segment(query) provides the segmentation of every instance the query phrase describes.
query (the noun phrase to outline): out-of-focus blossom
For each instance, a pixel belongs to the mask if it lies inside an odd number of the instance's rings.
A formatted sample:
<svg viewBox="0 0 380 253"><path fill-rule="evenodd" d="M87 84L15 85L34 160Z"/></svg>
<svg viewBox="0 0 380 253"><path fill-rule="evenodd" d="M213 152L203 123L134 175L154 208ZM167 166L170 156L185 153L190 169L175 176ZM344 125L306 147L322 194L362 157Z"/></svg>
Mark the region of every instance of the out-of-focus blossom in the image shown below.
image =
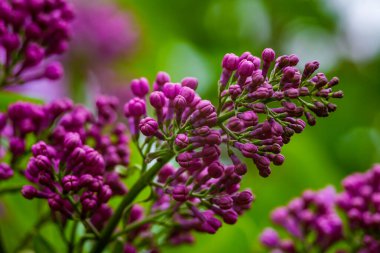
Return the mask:
<svg viewBox="0 0 380 253"><path fill-rule="evenodd" d="M76 0L74 3L74 8L76 12L76 19L73 25L73 39L70 45L70 53L68 58L69 64L79 60L79 64L84 64L92 67L101 65L102 67L106 62L110 62L123 57L132 51L135 46L138 35L137 30L132 18L131 14L120 9L116 4L109 1L95 0L90 2L87 0ZM80 67L87 67L82 65Z"/></svg>
<svg viewBox="0 0 380 253"><path fill-rule="evenodd" d="M71 5L66 1L60 1L56 0L48 1L12 1L4 0L0 2L0 70L1 79L0 82L0 87L20 84L44 78L51 80L58 80L63 74L63 68L58 62L51 62L41 66L45 59L55 55L59 55L66 51L69 39L71 34L70 29L70 25L75 16Z"/></svg>
<svg viewBox="0 0 380 253"><path fill-rule="evenodd" d="M355 173L346 177L342 182L345 191L335 195L335 190L331 187L315 192L309 190L305 191L301 197L293 200L285 207L276 208L271 215L272 222L284 229L290 236L285 239L280 239L279 233L275 230L271 228L265 229L260 236L260 240L263 245L272 252L290 253L307 252L336 252L342 253L351 252L368 253L380 252L380 240L378 236L380 231L380 165L377 164L365 173Z"/></svg>

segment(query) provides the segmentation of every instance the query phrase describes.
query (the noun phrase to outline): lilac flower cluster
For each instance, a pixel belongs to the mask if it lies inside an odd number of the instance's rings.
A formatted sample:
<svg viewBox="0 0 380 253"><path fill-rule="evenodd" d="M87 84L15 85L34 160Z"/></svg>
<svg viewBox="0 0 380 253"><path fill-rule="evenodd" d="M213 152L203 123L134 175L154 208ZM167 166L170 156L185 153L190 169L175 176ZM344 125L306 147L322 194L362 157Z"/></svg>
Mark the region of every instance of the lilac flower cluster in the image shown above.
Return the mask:
<svg viewBox="0 0 380 253"><path fill-rule="evenodd" d="M263 245L271 249L277 249L281 252L287 252L291 253L296 252L325 252L336 242L343 238L343 227L342 222L335 211L335 191L333 187L328 187L320 191L314 192L309 190L304 192L302 196L293 200L285 207L279 207L272 212L271 217L273 223L282 227L290 234L292 239L281 239L275 230L268 228L263 232L260 239Z"/></svg>
<svg viewBox="0 0 380 253"><path fill-rule="evenodd" d="M380 224L380 204L379 196L380 165L374 165L372 169L364 173L355 173L345 178L342 182L344 189L343 193L335 194L333 187L328 187L318 192L305 191L301 198L297 198L290 202L288 206L275 209L272 213L271 218L273 223L282 227L292 236L288 239L281 239L276 230L268 228L263 231L260 238L261 242L266 248L280 252L334 252L344 253L348 252L371 253L380 252L380 240L379 236ZM343 211L344 220L339 219L340 211Z"/></svg>
<svg viewBox="0 0 380 253"><path fill-rule="evenodd" d="M49 199L49 203L57 198L56 190L62 190L67 180L81 181L82 176L90 182L94 181L94 185L107 185L111 195L124 195L127 190L116 170L116 166L129 166L129 141L124 124L116 121L118 100L113 97L102 97L97 99L96 103L97 113L92 113L82 105L75 105L68 99L58 100L46 105L37 105L25 102L17 102L9 106L7 113L0 115L3 123L0 132L0 136L3 143L2 147L8 147L10 157L3 157L4 161L1 165L1 179L6 179L13 175L13 169L25 175L30 181L39 185L45 189L49 189L50 193L42 196ZM23 170L22 158L28 157L31 152L33 155L26 170ZM41 141L30 147L28 145L27 140L33 138ZM109 210L99 205L100 209L109 214ZM72 189L75 193L84 187L83 186ZM38 192L29 187L30 191Z"/></svg>
<svg viewBox="0 0 380 253"><path fill-rule="evenodd" d="M281 165L285 158L280 154L282 146L290 141L292 134L302 132L306 125L301 118L304 116L308 124L312 126L316 123L315 117L327 117L329 113L335 111L337 106L330 102L330 98L343 98L343 91L334 92L332 88L340 82L336 77L329 80L323 73L313 74L320 67L317 61L307 63L302 71L296 67L300 59L295 55L284 55L275 59L275 52L267 47L262 53L261 59L246 52L239 57L233 54L226 54L222 62L223 70L220 80L220 92L218 112L229 112L223 120L228 119L226 133L230 143L246 157L252 159L262 176L266 177L271 173L270 164ZM259 122L263 117L267 117L263 122ZM273 61L275 65L270 72Z"/></svg>
<svg viewBox="0 0 380 253"><path fill-rule="evenodd" d="M112 191L109 185L105 184L105 180L103 176L105 171L105 163L101 155L96 151L90 147L83 144L78 133L66 133L64 140L64 147L63 152L59 153L52 147L43 142L39 142L32 147L33 156L29 161L25 174L26 178L30 181L38 185L38 189L31 185L27 185L22 188L22 193L24 197L28 199L39 198L46 198L51 209L60 213L66 218L71 218L76 216L81 219L85 219L94 215L103 217L96 219L94 224L99 230L112 214L111 208L105 205L112 196Z"/></svg>
<svg viewBox="0 0 380 253"><path fill-rule="evenodd" d="M0 48L3 56L0 60L0 86L13 85L44 78L55 80L61 77L63 73L61 65L57 62L52 62L43 67L39 67L44 60L51 56L61 54L66 51L70 34L70 24L74 17L72 7L64 0L4 0L0 2Z"/></svg>
<svg viewBox="0 0 380 253"><path fill-rule="evenodd" d="M198 84L197 78L186 77L179 83L172 82L170 76L164 72L158 73L151 94L148 80L144 78L132 80L131 87L134 97L124 107L124 114L128 119L130 131L144 161L141 169L144 173L149 163L155 160L159 163L174 156L178 166L167 164L160 170L155 180L151 183L155 194L155 203L145 212L153 215L166 210L166 221L171 218L169 223L165 227L166 233L165 241L172 244L193 243L192 230L214 234L222 225L220 219L229 224L235 224L239 216L251 207L254 197L250 190L240 190L240 183L248 168L241 157L252 159L258 169L261 176L266 177L271 173L270 164L281 165L285 157L280 154L282 146L290 141L292 134L302 132L306 124L300 117L305 116L310 125L314 125L314 115L324 117L336 109L335 105L329 102L330 98L342 97L342 92L333 92L331 87L338 83L338 79L334 78L328 81L324 74L319 73L313 76L319 65L317 62L308 63L302 72L295 68L298 62L297 56L282 56L277 59L273 70L269 72L270 66L276 57L273 49L264 49L261 59L246 52L240 57L230 54L225 55L222 62L223 71L219 84L219 103L216 107L209 101L201 98L196 92ZM330 218L331 210L321 202L321 212L314 215L320 216L321 223ZM223 162L221 157L224 146L230 159L229 163ZM153 109L155 117L148 116L148 102ZM138 243L129 242L129 248ZM158 240L152 235L153 240Z"/></svg>
<svg viewBox="0 0 380 253"><path fill-rule="evenodd" d="M349 229L350 233L351 233L352 245L356 246L357 252L363 253L380 251L380 240L379 236L380 230L380 165L376 164L369 171L362 173L355 173L345 178L342 183L344 190L337 198L337 204L344 212L347 217Z"/></svg>

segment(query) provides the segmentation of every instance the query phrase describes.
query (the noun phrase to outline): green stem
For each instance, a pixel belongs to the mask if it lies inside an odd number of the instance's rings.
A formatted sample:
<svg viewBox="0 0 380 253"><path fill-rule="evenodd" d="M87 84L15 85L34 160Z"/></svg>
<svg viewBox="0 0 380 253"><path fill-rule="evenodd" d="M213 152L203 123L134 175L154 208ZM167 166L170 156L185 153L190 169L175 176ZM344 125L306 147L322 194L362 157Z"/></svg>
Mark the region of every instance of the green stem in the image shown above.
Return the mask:
<svg viewBox="0 0 380 253"><path fill-rule="evenodd" d="M156 219L166 214L168 214L172 211L165 210L152 215L142 220L140 220L130 224L127 226L121 231L117 233L112 237L111 241L115 240L118 237L135 229Z"/></svg>
<svg viewBox="0 0 380 253"><path fill-rule="evenodd" d="M122 217L124 210L127 206L131 205L132 203L140 193L150 182L158 172L165 164L171 160L174 154L169 152L166 156L163 157L146 172L145 172L133 186L130 190L128 194L124 197L113 215L101 234L99 239L92 249L90 253L101 253L110 241L112 234L117 226L119 222Z"/></svg>
<svg viewBox="0 0 380 253"><path fill-rule="evenodd" d="M75 248L75 242L76 234L78 223L78 221L74 221L74 222L71 233L70 238L70 240L68 244L68 253L73 253Z"/></svg>
<svg viewBox="0 0 380 253"><path fill-rule="evenodd" d="M7 188L0 189L0 196L5 194L12 193L19 193L21 191L22 187L20 186L11 186Z"/></svg>

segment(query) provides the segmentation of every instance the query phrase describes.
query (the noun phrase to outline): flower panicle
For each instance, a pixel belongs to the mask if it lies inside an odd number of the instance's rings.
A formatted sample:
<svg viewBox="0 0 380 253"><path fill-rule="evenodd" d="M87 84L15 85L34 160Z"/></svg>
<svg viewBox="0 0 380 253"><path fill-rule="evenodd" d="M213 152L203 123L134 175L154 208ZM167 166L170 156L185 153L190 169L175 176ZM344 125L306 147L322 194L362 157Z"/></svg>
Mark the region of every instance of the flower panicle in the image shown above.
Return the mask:
<svg viewBox="0 0 380 253"><path fill-rule="evenodd" d="M67 50L70 37L71 36L70 27L75 15L72 7L68 2L59 0L47 1L39 1L35 0L25 1L10 1L6 0L0 2L0 48L5 51L5 55L0 61L0 87L11 85L15 85L44 78L52 80L56 80L62 77L63 73L63 69L59 62L51 62L43 64L44 61L52 56L62 54Z"/></svg>
<svg viewBox="0 0 380 253"><path fill-rule="evenodd" d="M255 197L250 190L241 190L240 184L247 171L245 159L251 159L258 169L261 176L266 177L271 173L271 165L282 165L285 157L281 153L282 147L289 142L293 133L301 133L307 124L300 118L305 117L309 125L314 125L315 116L325 117L337 107L329 102L330 98L341 97L329 89L338 83L338 78L328 81L323 74L312 75L320 65L316 62L306 64L305 70L301 71L296 68L298 57L294 55L278 57L276 61L273 49L264 49L261 59L246 52L240 57L233 54L226 54L222 61L222 73L219 83L218 105L214 105L211 101L204 99L196 91L199 84L197 78L187 77L175 83L166 72L158 72L151 89L148 81L145 77L131 81L131 89L134 97L124 105L124 112L133 139L143 157L145 170L150 162L160 159L168 154L174 154L176 165L167 164L159 172L152 184L155 192L155 202L145 213L157 213L163 210L173 210L167 215L172 225L167 242L175 244L193 242L191 230L214 234L222 225L222 221L227 224L234 224L243 213L251 207ZM221 158L224 151L229 159L229 163Z"/></svg>
<svg viewBox="0 0 380 253"><path fill-rule="evenodd" d="M343 191L339 193L335 193L335 189L330 186L317 192L309 190L305 191L302 196L293 200L285 207L279 207L274 210L271 215L272 222L288 233L288 238L281 239L277 230L270 228L265 229L260 236L260 241L267 249L290 253L295 252L300 252L305 249L309 251L317 251L326 252L336 248L340 252L349 252L354 249L357 252L378 252L380 249L379 231L380 217L379 193L380 165L376 164L369 171L362 173L355 173L348 176L342 181Z"/></svg>

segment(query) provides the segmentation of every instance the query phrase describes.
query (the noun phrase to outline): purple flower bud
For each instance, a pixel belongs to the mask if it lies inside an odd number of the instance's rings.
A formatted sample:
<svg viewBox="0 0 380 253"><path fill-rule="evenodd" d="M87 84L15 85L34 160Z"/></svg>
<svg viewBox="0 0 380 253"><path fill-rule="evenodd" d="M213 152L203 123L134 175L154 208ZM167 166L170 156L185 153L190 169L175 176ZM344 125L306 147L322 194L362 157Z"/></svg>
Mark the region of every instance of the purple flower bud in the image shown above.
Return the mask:
<svg viewBox="0 0 380 253"><path fill-rule="evenodd" d="M245 125L249 126L253 126L257 125L258 121L258 117L256 113L253 111L246 111L248 112L238 113L237 116L238 118L244 121Z"/></svg>
<svg viewBox="0 0 380 253"><path fill-rule="evenodd" d="M242 60L239 64L237 71L238 74L242 77L246 77L251 76L253 72L255 67L253 63L249 61L245 60Z"/></svg>
<svg viewBox="0 0 380 253"><path fill-rule="evenodd" d="M222 215L223 221L227 224L228 224L232 225L236 223L238 218L238 214L233 210L229 210L225 211Z"/></svg>
<svg viewBox="0 0 380 253"><path fill-rule="evenodd" d="M254 196L253 195L249 190L246 190L241 192L234 198L234 202L236 205L240 205L243 206L251 204L254 200Z"/></svg>
<svg viewBox="0 0 380 253"><path fill-rule="evenodd" d="M45 69L45 71L44 76L48 79L54 81L60 79L63 75L63 69L62 65L58 62L52 62L54 63L50 63Z"/></svg>
<svg viewBox="0 0 380 253"><path fill-rule="evenodd" d="M170 76L165 72L161 72L163 71L159 72L158 73L156 77L156 84L159 86L164 86L164 84L170 82Z"/></svg>
<svg viewBox="0 0 380 253"><path fill-rule="evenodd" d="M328 85L327 85L329 88L335 86L339 84L339 79L340 78L334 77L328 82Z"/></svg>
<svg viewBox="0 0 380 253"><path fill-rule="evenodd" d="M231 85L228 90L229 90L229 95L230 93L231 98L235 100L242 92L241 87L238 85Z"/></svg>
<svg viewBox="0 0 380 253"><path fill-rule="evenodd" d="M138 205L133 205L131 209L129 219L129 223L131 223L135 221L141 220L144 216L144 211L143 207L142 207Z"/></svg>
<svg viewBox="0 0 380 253"><path fill-rule="evenodd" d="M182 112L186 108L187 104L185 97L181 96L182 95L178 95L174 98L173 105L174 103L174 107L177 111Z"/></svg>
<svg viewBox="0 0 380 253"><path fill-rule="evenodd" d="M80 199L82 205L83 211L84 212L92 211L93 210L97 207L98 203L98 197L92 192L84 192Z"/></svg>
<svg viewBox="0 0 380 253"><path fill-rule="evenodd" d="M169 99L173 100L180 92L181 88L181 85L176 83L166 83L163 88L163 92L165 96Z"/></svg>
<svg viewBox="0 0 380 253"><path fill-rule="evenodd" d="M332 93L331 97L334 98L343 98L344 94L343 91L338 91L333 93Z"/></svg>
<svg viewBox="0 0 380 253"><path fill-rule="evenodd" d="M166 99L164 93L160 91L155 91L150 94L150 104L156 109L160 109L164 107L166 103Z"/></svg>
<svg viewBox="0 0 380 253"><path fill-rule="evenodd" d="M79 168L83 163L85 159L86 153L86 152L83 148L79 147L76 147L70 154L67 160L67 167L68 169L72 169Z"/></svg>
<svg viewBox="0 0 380 253"><path fill-rule="evenodd" d="M139 98L134 98L128 102L124 107L124 112L126 116L127 118L128 116L126 115L130 115L134 117L140 117L146 114L146 106L145 101Z"/></svg>
<svg viewBox="0 0 380 253"><path fill-rule="evenodd" d="M134 95L139 97L142 98L147 94L148 94L149 90L149 84L147 79L145 78L142 78L138 79L133 79L131 83L131 88L132 92Z"/></svg>
<svg viewBox="0 0 380 253"><path fill-rule="evenodd" d="M235 165L235 173L238 175L242 176L246 174L247 172L247 168L246 164L242 163L238 163L240 164Z"/></svg>
<svg viewBox="0 0 380 253"><path fill-rule="evenodd" d="M112 191L110 187L111 186L105 185L103 185L98 196L100 201L103 203L109 202L108 201L112 196Z"/></svg>
<svg viewBox="0 0 380 253"><path fill-rule="evenodd" d="M285 96L293 99L298 97L299 95L299 90L294 88L289 88L291 89L286 90L284 93Z"/></svg>
<svg viewBox="0 0 380 253"><path fill-rule="evenodd" d="M55 194L55 195L49 198L48 199L48 203L51 209L55 211L60 211L64 209L64 206L62 204L62 200L59 195Z"/></svg>
<svg viewBox="0 0 380 253"><path fill-rule="evenodd" d="M22 155L25 151L25 140L21 138L15 137L11 137L11 138L9 142L9 148L13 155L16 156Z"/></svg>
<svg viewBox="0 0 380 253"><path fill-rule="evenodd" d="M98 152L91 148L88 147L85 149L86 153L84 164L86 168L87 172L88 172L93 175L100 175L104 173L105 165L104 159L103 158Z"/></svg>
<svg viewBox="0 0 380 253"><path fill-rule="evenodd" d="M306 63L303 73L302 78L305 79L310 77L319 67L319 62L315 61L311 62Z"/></svg>
<svg viewBox="0 0 380 253"><path fill-rule="evenodd" d="M62 180L62 185L64 190L68 192L71 191L77 191L79 188L79 181L78 177L71 175L66 175Z"/></svg>
<svg viewBox="0 0 380 253"><path fill-rule="evenodd" d="M187 87L193 90L196 90L198 86L198 80L195 78L191 77L187 77L183 79L182 79L181 83L182 87Z"/></svg>
<svg viewBox="0 0 380 253"><path fill-rule="evenodd" d="M37 65L43 60L44 56L44 50L38 45L34 43L29 43L25 51L25 58L24 65L28 67L36 66Z"/></svg>
<svg viewBox="0 0 380 253"><path fill-rule="evenodd" d="M298 56L293 54L291 55L289 55L289 65L292 66L296 66L298 64L299 60Z"/></svg>
<svg viewBox="0 0 380 253"><path fill-rule="evenodd" d="M9 33L2 36L0 42L5 49L10 52L11 52L19 48L21 43L20 38L17 34Z"/></svg>
<svg viewBox="0 0 380 253"><path fill-rule="evenodd" d="M193 156L188 152L183 152L185 153L180 153L176 158L176 160L181 167L187 168L191 166L192 166Z"/></svg>
<svg viewBox="0 0 380 253"><path fill-rule="evenodd" d="M239 61L239 57L234 54L230 53L225 55L222 61L222 67L230 71L233 71L237 69L238 67Z"/></svg>
<svg viewBox="0 0 380 253"><path fill-rule="evenodd" d="M223 196L223 197L213 199L213 203L219 206L221 209L226 210L232 208L233 204L233 199L231 197L227 196Z"/></svg>
<svg viewBox="0 0 380 253"><path fill-rule="evenodd" d="M179 202L184 202L188 200L189 196L188 197L189 191L189 190L186 186L182 185L178 185L173 189L172 193L173 199Z"/></svg>
<svg viewBox="0 0 380 253"><path fill-rule="evenodd" d="M246 143L242 144L242 143L237 142L233 144L235 145L234 146L240 150L245 157L250 158L254 158L256 153L258 152L258 150L257 146L251 143Z"/></svg>
<svg viewBox="0 0 380 253"><path fill-rule="evenodd" d="M189 144L189 139L186 134L178 134L175 139L175 144L180 148L186 148Z"/></svg>
<svg viewBox="0 0 380 253"><path fill-rule="evenodd" d="M35 187L28 185L26 185L22 187L21 192L23 196L27 199L32 199L36 197L37 195L37 189Z"/></svg>
<svg viewBox="0 0 380 253"><path fill-rule="evenodd" d="M285 223L288 217L288 212L286 208L284 207L278 207L280 208L276 208L273 212L272 210L271 217L271 219L274 223L280 225Z"/></svg>
<svg viewBox="0 0 380 253"><path fill-rule="evenodd" d="M142 133L146 136L150 137L155 135L158 131L158 124L153 118L147 117L143 119L142 119L139 124L139 128Z"/></svg>
<svg viewBox="0 0 380 253"><path fill-rule="evenodd" d="M65 149L69 151L71 151L78 147L82 145L82 142L80 137L78 133L74 133L70 132L65 135L64 144Z"/></svg>
<svg viewBox="0 0 380 253"><path fill-rule="evenodd" d="M205 116L209 115L214 112L215 112L215 108L211 102L207 100L203 100L199 102L196 108L199 111L200 115Z"/></svg>
<svg viewBox="0 0 380 253"><path fill-rule="evenodd" d="M10 166L5 163L0 163L0 180L5 180L11 178L13 175L14 174L13 171Z"/></svg>
<svg viewBox="0 0 380 253"><path fill-rule="evenodd" d="M125 244L123 248L123 253L136 253L138 252L135 247L129 244Z"/></svg>
<svg viewBox="0 0 380 253"><path fill-rule="evenodd" d="M210 234L215 234L217 231L222 225L222 223L217 219L213 217L213 213L207 211L203 213L205 220L201 225L199 229Z"/></svg>
<svg viewBox="0 0 380 253"><path fill-rule="evenodd" d="M262 57L263 61L268 63L274 61L275 57L275 53L273 49L269 48L265 48L267 49L264 49L262 53Z"/></svg>
<svg viewBox="0 0 380 253"><path fill-rule="evenodd" d="M283 164L285 159L285 157L283 155L279 154L277 154L272 161L273 161L273 164L279 166Z"/></svg>
<svg viewBox="0 0 380 253"><path fill-rule="evenodd" d="M175 171L173 167L169 164L167 164L163 166L159 172L158 177L158 181L161 183L165 183L170 176L174 175Z"/></svg>
<svg viewBox="0 0 380 253"><path fill-rule="evenodd" d="M224 166L218 161L213 161L208 167L208 173L211 178L219 178L223 175L224 171Z"/></svg>
<svg viewBox="0 0 380 253"><path fill-rule="evenodd" d="M179 95L183 96L186 100L187 104L191 104L194 99L195 95L195 94L194 90L190 88L185 86L186 87L182 87L179 93Z"/></svg>
<svg viewBox="0 0 380 253"><path fill-rule="evenodd" d="M262 233L260 236L260 242L267 247L272 248L278 247L280 243L280 239L278 234L274 229L270 228L266 228Z"/></svg>

